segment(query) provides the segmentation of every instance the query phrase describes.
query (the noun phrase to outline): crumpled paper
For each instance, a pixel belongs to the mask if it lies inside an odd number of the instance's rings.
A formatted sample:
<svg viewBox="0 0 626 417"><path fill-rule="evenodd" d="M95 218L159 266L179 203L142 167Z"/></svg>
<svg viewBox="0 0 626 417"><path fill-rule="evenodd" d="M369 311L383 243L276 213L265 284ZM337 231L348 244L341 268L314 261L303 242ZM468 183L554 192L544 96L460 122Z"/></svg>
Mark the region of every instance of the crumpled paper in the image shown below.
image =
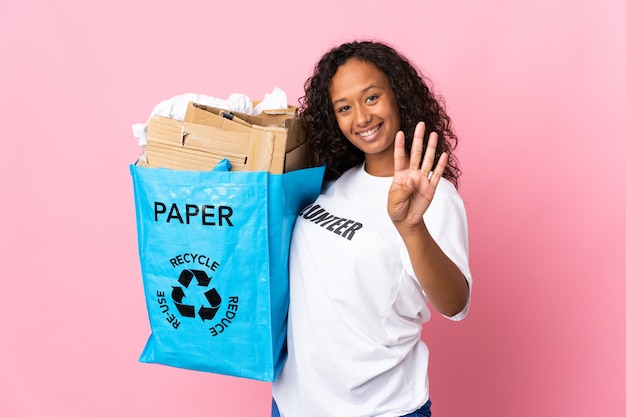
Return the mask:
<svg viewBox="0 0 626 417"><path fill-rule="evenodd" d="M141 147L146 147L147 126L150 119L155 116L162 116L178 120L183 120L189 102L210 106L251 115L257 115L268 109L282 109L288 107L287 97L285 92L278 87L274 87L273 93L265 94L264 99L254 106L251 98L243 94L235 93L231 94L228 99L222 99L202 94L189 93L178 95L162 101L155 106L146 123L137 123L132 125L133 134Z"/></svg>

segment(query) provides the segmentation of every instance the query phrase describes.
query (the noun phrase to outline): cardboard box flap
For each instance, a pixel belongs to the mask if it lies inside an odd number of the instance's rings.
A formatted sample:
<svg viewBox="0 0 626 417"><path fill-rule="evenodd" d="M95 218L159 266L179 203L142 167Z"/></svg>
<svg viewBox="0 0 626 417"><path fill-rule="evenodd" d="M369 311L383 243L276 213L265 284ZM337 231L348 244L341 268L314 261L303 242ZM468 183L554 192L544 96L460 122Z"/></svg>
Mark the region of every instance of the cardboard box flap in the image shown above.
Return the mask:
<svg viewBox="0 0 626 417"><path fill-rule="evenodd" d="M219 109L214 109L217 111L211 111L205 106L191 102L189 102L184 119L185 122L195 123L227 130L246 132L249 132L252 127L252 125L240 119L236 120L225 117L220 113L224 113Z"/></svg>
<svg viewBox="0 0 626 417"><path fill-rule="evenodd" d="M278 136L284 135L286 143L285 149L287 153L297 148L306 143L306 133L299 118L295 117L295 107L293 106L286 110L265 110L272 113L266 113L262 116L254 116L222 109L215 107L190 102L186 111L185 120L197 123L229 129L243 131L242 126L257 126L272 129L285 129L284 134L274 130L274 134Z"/></svg>
<svg viewBox="0 0 626 417"><path fill-rule="evenodd" d="M180 169L212 170L216 164L224 158L228 158L234 171L269 171L273 173L283 173L283 157L279 156L279 164L274 163L275 138L271 132L251 128L248 132L232 131L194 123L181 121L160 116L155 116L148 122L148 132L146 148L146 155L148 163L153 167L163 167L174 168L180 165ZM189 164L193 164L194 168L190 168Z"/></svg>
<svg viewBox="0 0 626 417"><path fill-rule="evenodd" d="M273 113L262 113L259 115L250 115L243 113L196 103L191 103L190 106L198 110L203 110L218 115L224 113L227 117L245 122L249 124L267 127L285 127L284 121L288 119L293 119L295 114L289 112L281 113L274 110ZM189 105L186 111L189 111Z"/></svg>

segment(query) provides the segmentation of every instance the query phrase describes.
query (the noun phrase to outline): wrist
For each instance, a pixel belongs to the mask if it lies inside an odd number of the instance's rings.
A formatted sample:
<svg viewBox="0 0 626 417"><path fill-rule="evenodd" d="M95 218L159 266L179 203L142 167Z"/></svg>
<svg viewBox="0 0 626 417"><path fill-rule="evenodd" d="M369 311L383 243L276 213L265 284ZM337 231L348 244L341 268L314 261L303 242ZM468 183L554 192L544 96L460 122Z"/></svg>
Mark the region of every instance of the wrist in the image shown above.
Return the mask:
<svg viewBox="0 0 626 417"><path fill-rule="evenodd" d="M403 238L418 237L423 237L430 236L427 228L422 218L420 221L414 224L408 224L400 222L394 223L395 226L399 233Z"/></svg>

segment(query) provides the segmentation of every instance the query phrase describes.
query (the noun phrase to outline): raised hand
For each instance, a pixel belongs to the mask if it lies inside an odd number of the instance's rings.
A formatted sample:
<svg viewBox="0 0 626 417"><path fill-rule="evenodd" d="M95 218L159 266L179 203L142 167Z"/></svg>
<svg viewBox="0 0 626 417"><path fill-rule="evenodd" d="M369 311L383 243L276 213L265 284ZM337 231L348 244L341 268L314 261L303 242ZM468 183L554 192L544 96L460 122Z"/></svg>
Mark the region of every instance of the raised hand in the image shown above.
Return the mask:
<svg viewBox="0 0 626 417"><path fill-rule="evenodd" d="M388 214L401 234L405 232L409 233L422 224L424 214L432 201L437 185L443 173L448 160L448 154L443 152L433 171L438 135L434 132L430 133L423 161L420 167L420 162L422 158L422 145L425 132L425 126L424 122L419 122L416 127L408 163L405 148L405 138L403 132L398 132L395 139L394 152L394 178L388 194Z"/></svg>

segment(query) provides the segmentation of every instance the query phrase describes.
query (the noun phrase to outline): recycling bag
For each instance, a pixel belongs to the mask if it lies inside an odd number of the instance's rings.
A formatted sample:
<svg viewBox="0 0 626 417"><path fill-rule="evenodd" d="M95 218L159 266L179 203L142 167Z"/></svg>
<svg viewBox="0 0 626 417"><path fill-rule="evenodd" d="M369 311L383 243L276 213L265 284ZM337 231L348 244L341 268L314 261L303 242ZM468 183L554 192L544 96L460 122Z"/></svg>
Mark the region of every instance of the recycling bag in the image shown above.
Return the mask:
<svg viewBox="0 0 626 417"><path fill-rule="evenodd" d="M282 174L271 174L267 172L191 171L144 167L130 165L134 193L139 254L144 292L151 332L139 361L272 382L281 369L286 357L286 319L288 307L288 258L292 227L299 210L316 198L320 191L324 167L307 168Z"/></svg>

